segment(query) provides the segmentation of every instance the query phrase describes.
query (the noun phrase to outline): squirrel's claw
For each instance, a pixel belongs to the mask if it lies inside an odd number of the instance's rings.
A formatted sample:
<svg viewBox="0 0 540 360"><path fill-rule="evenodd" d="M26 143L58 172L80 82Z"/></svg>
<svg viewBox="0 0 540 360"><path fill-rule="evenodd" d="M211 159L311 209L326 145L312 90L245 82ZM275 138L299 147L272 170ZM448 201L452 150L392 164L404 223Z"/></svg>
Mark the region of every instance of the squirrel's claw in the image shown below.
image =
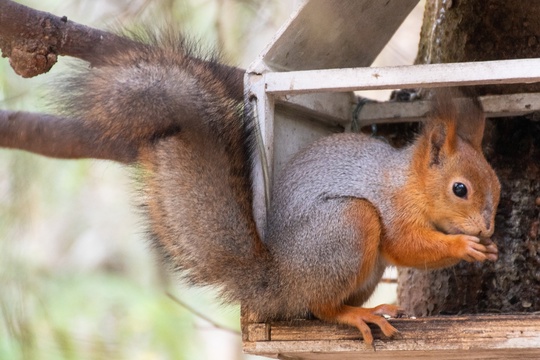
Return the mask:
<svg viewBox="0 0 540 360"><path fill-rule="evenodd" d="M400 317L405 314L404 310L397 306L384 304L373 308L352 308L354 309L351 315L353 324L355 326L360 330L366 344L371 345L373 344L373 336L370 329L366 323L373 323L379 327L384 335L389 338L393 337L399 333L399 331L389 323L387 319L381 315L388 315L392 317ZM366 327L368 331L365 331Z"/></svg>
<svg viewBox="0 0 540 360"><path fill-rule="evenodd" d="M405 310L399 306L386 304L382 304L371 309L365 309L367 310L371 310L373 314L384 316L385 315L395 318L399 318L403 317L407 315Z"/></svg>
<svg viewBox="0 0 540 360"><path fill-rule="evenodd" d="M336 322L349 325L354 326L360 331L366 345L373 347L373 336L370 327L366 324L371 323L377 325L385 336L389 338L393 337L399 333L397 329L393 327L383 315L387 315L393 317L401 317L405 315L405 311L401 307L393 305L384 304L373 308L365 308L343 305L337 309L335 308L321 308L317 310L312 309L312 312L319 318L323 320Z"/></svg>
<svg viewBox="0 0 540 360"><path fill-rule="evenodd" d="M485 246L485 250L486 260L495 261L498 259L498 248L496 244L489 238L481 238L479 243Z"/></svg>
<svg viewBox="0 0 540 360"><path fill-rule="evenodd" d="M476 237L467 235L457 235L457 239L460 244L461 245L455 249L459 252L457 257L466 261L471 262L477 261L482 262L488 260L492 261L496 261L498 257L498 250L496 244L489 240L484 239L482 240Z"/></svg>

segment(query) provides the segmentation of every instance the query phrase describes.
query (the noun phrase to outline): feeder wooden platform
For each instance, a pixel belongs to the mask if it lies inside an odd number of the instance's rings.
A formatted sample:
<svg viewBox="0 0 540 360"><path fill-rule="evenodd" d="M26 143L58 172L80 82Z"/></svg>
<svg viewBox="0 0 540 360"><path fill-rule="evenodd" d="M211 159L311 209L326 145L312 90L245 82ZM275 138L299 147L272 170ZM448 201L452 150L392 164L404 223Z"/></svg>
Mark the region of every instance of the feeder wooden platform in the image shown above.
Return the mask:
<svg viewBox="0 0 540 360"><path fill-rule="evenodd" d="M371 326L375 338L374 349L365 345L361 339L360 332L355 328L342 325L327 324L317 320L299 320L287 322L278 322L262 323L250 322L244 316L242 328L245 352L277 359L333 360L362 359L457 359L461 360L470 359L540 359L540 314L492 314L486 315L443 316L412 319L391 319L390 321L401 333L396 339L385 339L378 328Z"/></svg>

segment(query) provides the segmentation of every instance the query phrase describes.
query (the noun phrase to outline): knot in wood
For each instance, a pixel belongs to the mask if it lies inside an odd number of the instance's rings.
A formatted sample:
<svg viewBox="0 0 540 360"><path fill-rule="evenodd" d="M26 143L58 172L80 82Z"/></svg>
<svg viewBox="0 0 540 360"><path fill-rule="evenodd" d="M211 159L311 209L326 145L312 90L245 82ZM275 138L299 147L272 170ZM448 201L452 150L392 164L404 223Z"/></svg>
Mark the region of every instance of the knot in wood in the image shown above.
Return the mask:
<svg viewBox="0 0 540 360"><path fill-rule="evenodd" d="M57 61L57 55L45 46L34 43L26 43L20 44L13 45L9 57L11 66L17 74L25 78L29 78L44 73L48 72Z"/></svg>

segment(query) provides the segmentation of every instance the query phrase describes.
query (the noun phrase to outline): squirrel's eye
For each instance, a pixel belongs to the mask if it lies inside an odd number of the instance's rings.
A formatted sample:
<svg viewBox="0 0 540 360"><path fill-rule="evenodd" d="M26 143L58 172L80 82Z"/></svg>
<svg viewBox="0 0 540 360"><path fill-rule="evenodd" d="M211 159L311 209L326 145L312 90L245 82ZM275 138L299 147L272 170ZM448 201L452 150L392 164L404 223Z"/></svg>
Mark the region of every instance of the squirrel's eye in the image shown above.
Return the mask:
<svg viewBox="0 0 540 360"><path fill-rule="evenodd" d="M453 184L453 193L457 196L461 198L465 198L467 194L467 187L463 183L457 182Z"/></svg>

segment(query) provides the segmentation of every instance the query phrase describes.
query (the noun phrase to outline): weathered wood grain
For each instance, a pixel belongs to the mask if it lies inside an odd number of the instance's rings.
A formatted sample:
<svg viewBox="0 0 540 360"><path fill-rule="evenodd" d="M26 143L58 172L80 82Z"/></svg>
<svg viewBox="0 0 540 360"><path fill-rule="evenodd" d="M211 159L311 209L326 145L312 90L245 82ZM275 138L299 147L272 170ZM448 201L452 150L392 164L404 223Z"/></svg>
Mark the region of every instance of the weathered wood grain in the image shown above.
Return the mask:
<svg viewBox="0 0 540 360"><path fill-rule="evenodd" d="M347 91L439 87L494 84L508 84L540 81L540 59L521 59L517 60L507 60L460 63L398 66L390 67L366 67L280 72L265 73L266 93L277 95L323 92L342 92Z"/></svg>
<svg viewBox="0 0 540 360"><path fill-rule="evenodd" d="M358 116L361 126L370 124L400 122L423 121L431 108L430 101L415 101L413 102L380 102L366 103L362 108ZM491 118L517 116L540 111L540 93L522 93L518 94L492 95L478 97L484 109L486 117Z"/></svg>
<svg viewBox="0 0 540 360"><path fill-rule="evenodd" d="M314 320L297 320L289 322L276 322L265 324L268 333L267 340L244 341L244 350L248 353L276 358L293 359L413 359L540 359L540 314L507 314L505 315L483 315L447 316L412 319L392 319L392 324L401 331L398 339L385 339L377 328L373 328L376 351L365 346L358 330L347 326L328 324ZM249 333L254 329L252 324L244 327L248 339L256 338Z"/></svg>
<svg viewBox="0 0 540 360"><path fill-rule="evenodd" d="M297 12L292 15L288 23L283 26L267 48L249 68L250 72L261 73L269 69L281 71L369 66L384 47L406 17L417 4L419 0L342 0L338 1L316 0L310 0L302 3Z"/></svg>

